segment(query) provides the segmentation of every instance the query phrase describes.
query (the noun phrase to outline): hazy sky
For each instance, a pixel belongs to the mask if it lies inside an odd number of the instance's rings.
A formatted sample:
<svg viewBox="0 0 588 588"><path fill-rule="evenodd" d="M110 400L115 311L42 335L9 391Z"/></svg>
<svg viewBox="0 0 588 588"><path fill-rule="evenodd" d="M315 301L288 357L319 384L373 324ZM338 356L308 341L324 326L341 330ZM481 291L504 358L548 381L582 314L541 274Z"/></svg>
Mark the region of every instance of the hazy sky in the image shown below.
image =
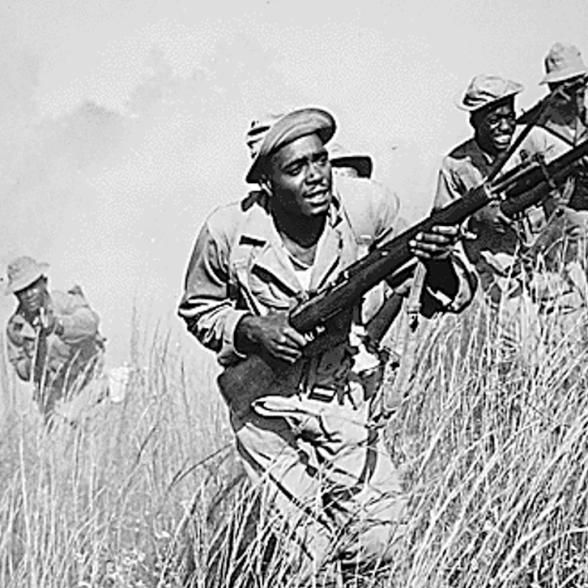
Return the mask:
<svg viewBox="0 0 588 588"><path fill-rule="evenodd" d="M539 86L545 53L555 41L574 42L587 54L588 1L531 0L387 1L340 2L256 0L228 2L129 0L3 1L0 8L0 69L4 85L0 97L0 143L2 215L0 229L0 263L4 267L13 256L27 253L52 264L52 285L61 288L80 282L101 317L115 360L125 359L131 306L135 300L142 314L172 322L188 255L202 218L216 205L238 199L244 194L243 178L248 161L243 136L251 119L264 112L311 104L330 108L339 122L338 141L375 155L377 176L400 194L406 216L415 219L430 206L436 169L442 154L469 134L466 115L454 106L473 75L485 72L507 76L526 85L519 106L526 108L543 93ZM12 309L12 298L0 300L3 315Z"/></svg>

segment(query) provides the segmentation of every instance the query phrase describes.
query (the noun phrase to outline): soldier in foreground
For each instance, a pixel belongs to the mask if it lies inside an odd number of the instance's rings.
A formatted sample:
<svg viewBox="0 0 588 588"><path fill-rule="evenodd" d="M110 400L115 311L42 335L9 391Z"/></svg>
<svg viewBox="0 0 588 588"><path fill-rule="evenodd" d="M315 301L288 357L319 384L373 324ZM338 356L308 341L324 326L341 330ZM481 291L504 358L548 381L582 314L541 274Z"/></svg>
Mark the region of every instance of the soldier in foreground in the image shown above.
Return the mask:
<svg viewBox="0 0 588 588"><path fill-rule="evenodd" d="M294 111L270 121L253 123L246 139L253 159L245 181L260 188L242 201L216 210L208 217L198 236L188 267L179 313L194 337L218 354L218 361L228 369L251 355L261 354L280 362L284 369L276 388L237 411L240 400L221 388L227 402L240 456L251 479L267 486L269 503L307 555L297 573L310 576L317 574L327 558L349 567L392 558L394 540L400 536L406 503L398 474L377 434L368 428L370 392L351 377L354 351L348 339L356 308L346 309L318 337L305 337L288 324L288 310L299 297L335 279L345 267L358 259L368 242L374 244L392 237L398 224L396 198L388 196L377 184L339 176L334 185L326 145L335 132L335 121L327 111L309 108ZM412 251L427 263L427 278L422 301L427 312L444 311L459 312L471 300L475 283L472 275L453 254L458 227L441 226L411 242ZM257 386L253 379L244 385Z"/></svg>
<svg viewBox="0 0 588 588"><path fill-rule="evenodd" d="M29 257L19 257L7 266L7 294L13 294L18 302L18 307L7 323L7 348L9 360L20 380L33 383L34 397L46 422L52 421L59 405L76 397L88 386L102 366L104 341L99 332L99 317L90 307L80 287L75 286L67 292L49 291L47 275L48 263L39 263Z"/></svg>

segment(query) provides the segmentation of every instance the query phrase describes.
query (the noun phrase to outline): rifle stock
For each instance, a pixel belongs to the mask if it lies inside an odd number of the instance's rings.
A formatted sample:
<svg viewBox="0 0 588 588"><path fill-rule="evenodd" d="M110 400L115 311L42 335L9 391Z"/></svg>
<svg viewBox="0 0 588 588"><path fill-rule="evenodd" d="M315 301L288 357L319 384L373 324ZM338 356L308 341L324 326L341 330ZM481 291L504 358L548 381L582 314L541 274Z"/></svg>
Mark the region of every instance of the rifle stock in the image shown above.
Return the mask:
<svg viewBox="0 0 588 588"><path fill-rule="evenodd" d="M241 416L249 411L252 403L256 398L263 396L264 391L274 388L280 375L278 365L259 355L251 355L244 360L234 365L228 366L218 378L219 387L224 399L236 415ZM288 368L282 365L282 370Z"/></svg>
<svg viewBox="0 0 588 588"><path fill-rule="evenodd" d="M548 194L549 183L560 181L568 175L570 166L577 160L588 154L588 140L545 165L534 163L490 185L484 184L468 192L465 196L434 212L428 217L405 231L387 243L380 246L341 272L335 281L312 295L292 310L289 319L290 324L301 333L309 333L324 324L345 309L357 304L363 295L382 280L397 272L402 276L413 256L408 246L418 233L430 231L433 226L461 224L472 214L482 208L494 199L502 198L501 206L506 214L513 215L538 202ZM219 386L225 399L234 412L241 415L249 409L252 401L267 394L284 381L288 364L253 355L236 364L227 367L218 379Z"/></svg>

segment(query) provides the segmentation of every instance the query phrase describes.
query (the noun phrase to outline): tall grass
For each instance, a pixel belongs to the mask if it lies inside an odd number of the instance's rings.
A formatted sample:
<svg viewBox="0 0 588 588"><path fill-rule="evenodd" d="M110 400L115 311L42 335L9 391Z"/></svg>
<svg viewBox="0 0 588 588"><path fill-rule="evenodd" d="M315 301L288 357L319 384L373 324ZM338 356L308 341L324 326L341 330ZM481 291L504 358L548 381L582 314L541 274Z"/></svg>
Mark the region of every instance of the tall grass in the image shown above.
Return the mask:
<svg viewBox="0 0 588 588"><path fill-rule="evenodd" d="M82 587L181 586L190 574L192 585L209 588L249 586L300 587L296 550L260 509L260 498L248 487L237 460L225 412L214 384L215 364L167 332L157 331L148 337L133 333L133 363L143 367L134 374L123 404L99 404L77 428L64 424L46 433L32 406L28 412L16 408L18 391L5 365L0 367L3 407L0 453L0 585L8 587ZM546 327L531 349L516 349L504 358L501 333L477 305L465 315L444 318L426 327L418 349L418 360L404 401L385 429L391 453L403 472L410 501L410 517L405 539L394 562L377 573L357 573L347 586L459 587L521 587L588 586L588 377L587 348L576 332L554 334L557 326ZM578 330L586 317L578 317Z"/></svg>
<svg viewBox="0 0 588 588"><path fill-rule="evenodd" d="M193 503L204 513L228 481L241 474L234 456L222 404L214 388L214 364L201 356L189 363L179 349L168 333L155 332L149 342L135 342L134 355L141 362L129 385L124 403L118 404L104 402L91 409L75 427L63 421L47 432L33 405L19 409L8 404L3 407L4 432L0 447L0 585L7 587L122 586L174 585L175 555L183 540L180 524ZM4 400L12 394L30 394L5 375L2 384Z"/></svg>

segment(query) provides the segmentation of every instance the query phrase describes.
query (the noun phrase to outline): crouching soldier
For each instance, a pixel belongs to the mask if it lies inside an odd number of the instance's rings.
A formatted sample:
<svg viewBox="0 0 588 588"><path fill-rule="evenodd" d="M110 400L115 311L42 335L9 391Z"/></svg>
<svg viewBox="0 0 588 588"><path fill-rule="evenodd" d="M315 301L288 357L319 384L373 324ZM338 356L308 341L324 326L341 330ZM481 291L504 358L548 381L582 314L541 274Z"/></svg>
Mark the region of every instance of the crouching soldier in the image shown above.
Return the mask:
<svg viewBox="0 0 588 588"><path fill-rule="evenodd" d="M192 335L218 354L219 362L227 368L251 355L266 354L286 365L279 389L266 391L243 410L235 410L229 399L230 416L240 455L251 479L266 486L273 511L299 541L305 558L298 574L315 575L329 557L344 565L367 565L392 559L395 541L402 536L406 502L399 475L376 432L369 427L370 401L363 386L352 378L354 348L349 342L354 308L344 313L322 335L311 341L288 324L288 310L301 292L310 292L333 281L365 252L367 241L374 245L394 236L398 228L398 199L370 181L340 176L333 182L327 144L335 132L335 121L327 111L312 108L297 110L272 120L253 123L247 137L253 160L245 180L258 188L243 201L213 211L200 230L190 261L179 311ZM471 275L453 252L459 228L442 226L420 235L410 246L428 267L423 305L434 311L460 311L471 299L474 286Z"/></svg>
<svg viewBox="0 0 588 588"><path fill-rule="evenodd" d="M18 307L7 323L7 348L9 360L20 380L33 383L34 397L46 422L51 421L58 403L66 403L80 394L102 369L104 341L98 330L99 318L89 305L80 287L75 286L67 292L49 291L47 276L48 263L39 263L29 257L24 256L16 259L7 266L7 294L12 294L18 299Z"/></svg>

